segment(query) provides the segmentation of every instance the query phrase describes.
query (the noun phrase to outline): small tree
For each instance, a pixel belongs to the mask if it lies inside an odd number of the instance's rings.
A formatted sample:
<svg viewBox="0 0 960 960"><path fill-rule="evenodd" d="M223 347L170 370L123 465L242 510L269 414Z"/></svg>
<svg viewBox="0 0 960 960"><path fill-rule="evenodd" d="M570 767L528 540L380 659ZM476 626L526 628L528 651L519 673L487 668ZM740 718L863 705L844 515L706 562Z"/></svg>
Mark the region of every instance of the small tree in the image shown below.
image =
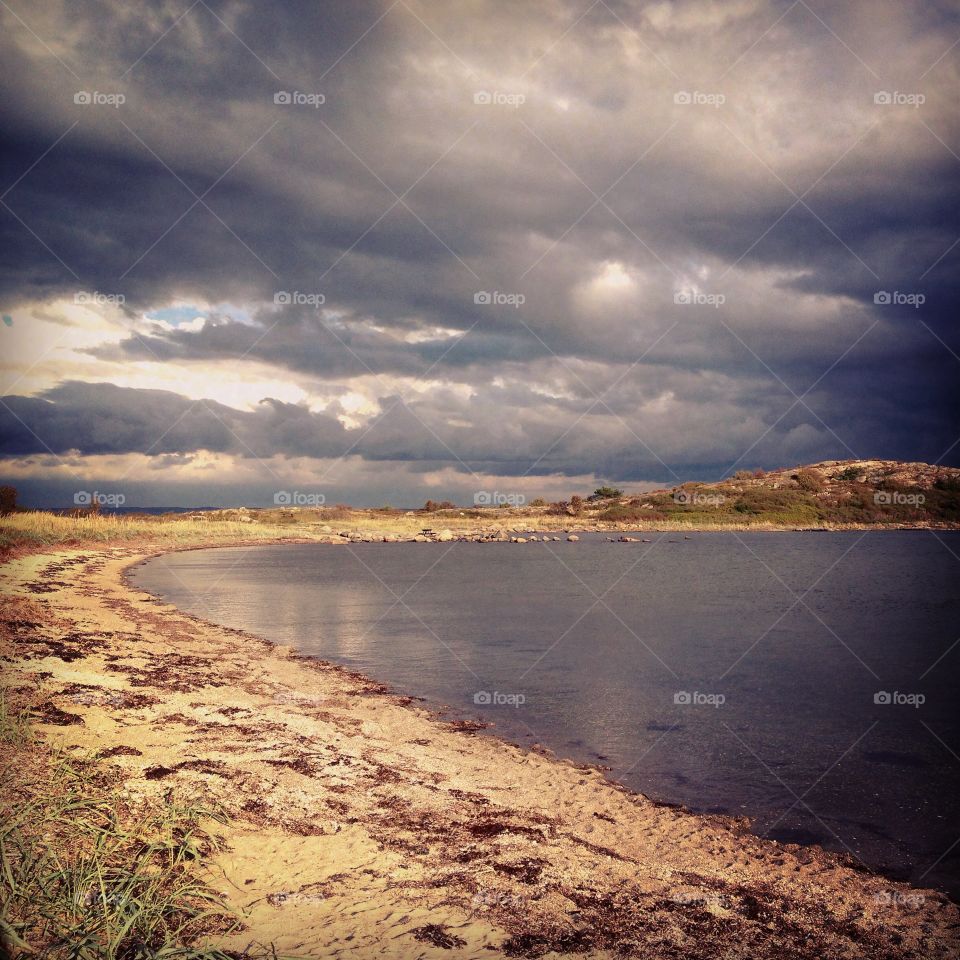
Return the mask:
<svg viewBox="0 0 960 960"><path fill-rule="evenodd" d="M624 490L610 486L601 486L595 490L590 499L606 499L619 498L624 495Z"/></svg>
<svg viewBox="0 0 960 960"><path fill-rule="evenodd" d="M16 510L17 491L12 485L4 485L0 487L0 515L4 516L8 515Z"/></svg>

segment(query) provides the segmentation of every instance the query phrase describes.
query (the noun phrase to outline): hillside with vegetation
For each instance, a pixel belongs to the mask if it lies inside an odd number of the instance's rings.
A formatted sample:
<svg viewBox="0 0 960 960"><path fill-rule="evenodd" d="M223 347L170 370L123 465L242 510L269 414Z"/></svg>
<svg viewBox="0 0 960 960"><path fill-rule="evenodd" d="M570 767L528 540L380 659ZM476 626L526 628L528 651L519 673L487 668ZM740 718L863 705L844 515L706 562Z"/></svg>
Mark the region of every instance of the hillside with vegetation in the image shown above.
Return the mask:
<svg viewBox="0 0 960 960"><path fill-rule="evenodd" d="M0 551L48 545L152 545L158 549L307 540L323 542L437 540L508 540L522 532L602 530L915 528L960 529L960 468L884 460L832 461L774 471L741 471L716 483L692 482L636 494L605 486L589 494L572 494L569 500L549 503L541 499L522 505L460 506L448 501L427 501L421 508L354 508L345 504L311 507L238 508L161 514L108 514L93 508L63 511L30 510L15 506L15 491L8 487L0 523Z"/></svg>
<svg viewBox="0 0 960 960"><path fill-rule="evenodd" d="M802 527L852 525L953 527L960 525L960 470L921 463L871 460L867 461L826 461L811 465L771 471L740 471L720 483L689 483L636 496L625 496L588 502L586 512L600 521L622 523L676 521L697 525L732 524L767 524Z"/></svg>

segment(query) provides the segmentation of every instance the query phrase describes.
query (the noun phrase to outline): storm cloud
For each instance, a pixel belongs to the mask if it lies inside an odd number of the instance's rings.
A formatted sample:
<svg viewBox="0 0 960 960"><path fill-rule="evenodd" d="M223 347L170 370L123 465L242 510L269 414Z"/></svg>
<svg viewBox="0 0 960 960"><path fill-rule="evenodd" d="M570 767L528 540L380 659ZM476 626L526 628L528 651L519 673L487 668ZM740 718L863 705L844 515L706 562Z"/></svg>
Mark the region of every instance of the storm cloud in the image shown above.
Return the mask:
<svg viewBox="0 0 960 960"><path fill-rule="evenodd" d="M732 469L857 456L958 463L957 211L960 137L955 102L960 14L947 3L681 2L509 3L289 3L277 8L238 0L159 2L135 11L120 2L11 2L3 12L0 67L4 75L0 287L7 316L0 452L23 488L27 457L142 456L173 483L183 459L207 450L245 467L278 458L404 464L405 477L443 469L467 478L592 478L634 483L720 477Z"/></svg>

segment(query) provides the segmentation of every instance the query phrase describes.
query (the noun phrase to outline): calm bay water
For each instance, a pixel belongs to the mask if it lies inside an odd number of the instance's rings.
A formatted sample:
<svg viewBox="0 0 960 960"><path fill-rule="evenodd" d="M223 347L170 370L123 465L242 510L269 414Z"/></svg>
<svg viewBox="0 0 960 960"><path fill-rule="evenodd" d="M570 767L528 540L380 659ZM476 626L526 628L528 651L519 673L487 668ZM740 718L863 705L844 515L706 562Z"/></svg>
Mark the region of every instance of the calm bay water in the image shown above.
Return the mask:
<svg viewBox="0 0 960 960"><path fill-rule="evenodd" d="M160 557L134 570L132 581L195 615L249 631L355 669L461 716L494 721L493 732L520 743L539 742L563 756L610 766L611 776L656 799L685 804L692 809L750 816L757 834L849 852L902 878L960 893L960 711L956 710L960 673L960 559L960 535L920 532L816 533L653 535L654 543L616 544L585 534L580 543L291 545L194 551Z"/></svg>

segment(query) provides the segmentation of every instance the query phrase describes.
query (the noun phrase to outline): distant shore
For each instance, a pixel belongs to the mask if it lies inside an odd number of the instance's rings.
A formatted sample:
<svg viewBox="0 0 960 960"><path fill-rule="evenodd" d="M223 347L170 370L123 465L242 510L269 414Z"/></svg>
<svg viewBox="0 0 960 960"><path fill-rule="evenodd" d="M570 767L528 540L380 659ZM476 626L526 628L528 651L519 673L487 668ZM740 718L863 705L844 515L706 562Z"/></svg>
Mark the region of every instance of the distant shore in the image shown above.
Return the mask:
<svg viewBox="0 0 960 960"><path fill-rule="evenodd" d="M200 541L24 554L0 567L9 667L4 684L33 699L40 731L71 746L109 755L130 795L157 798L174 786L226 808L225 849L206 870L230 906L242 912L247 930L209 940L220 948L242 951L253 939L291 955L365 957L376 948L386 956L456 956L633 955L648 957L952 957L960 946L960 911L942 895L891 882L831 853L755 838L741 821L660 806L605 780L601 772L478 735L472 723L448 723L369 678L297 654L251 635L203 622L126 585L124 575L131 565L168 550L201 545Z"/></svg>
<svg viewBox="0 0 960 960"><path fill-rule="evenodd" d="M430 514L409 511L388 514L375 510L342 510L336 515L320 510L259 511L242 508L201 513L144 516L106 514L66 516L44 511L21 511L0 519L0 558L56 547L89 548L112 546L165 549L263 543L296 542L338 543L461 540L499 542L546 535L563 539L585 533L605 534L617 540L622 534L653 538L663 534L686 534L716 532L829 532L883 530L928 530L937 533L960 529L960 524L924 522L848 523L773 523L756 519L743 523L700 520L672 521L599 521L588 516L564 517L516 509L506 512L446 511Z"/></svg>

